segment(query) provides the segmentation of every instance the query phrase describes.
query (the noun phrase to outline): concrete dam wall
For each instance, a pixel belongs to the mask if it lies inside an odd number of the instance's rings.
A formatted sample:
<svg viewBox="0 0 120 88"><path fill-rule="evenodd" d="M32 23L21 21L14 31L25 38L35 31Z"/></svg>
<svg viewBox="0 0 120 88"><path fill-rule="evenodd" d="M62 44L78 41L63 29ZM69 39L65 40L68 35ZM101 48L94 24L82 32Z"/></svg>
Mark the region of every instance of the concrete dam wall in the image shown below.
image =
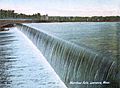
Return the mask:
<svg viewBox="0 0 120 88"><path fill-rule="evenodd" d="M116 78L117 65L115 60L111 58L106 57L99 53L97 53L94 51L85 47L79 46L77 45L62 39L41 30L41 31L22 24L16 24L16 27L24 33L37 47L42 53L50 64L61 79L66 85L69 88L119 88L118 85Z"/></svg>

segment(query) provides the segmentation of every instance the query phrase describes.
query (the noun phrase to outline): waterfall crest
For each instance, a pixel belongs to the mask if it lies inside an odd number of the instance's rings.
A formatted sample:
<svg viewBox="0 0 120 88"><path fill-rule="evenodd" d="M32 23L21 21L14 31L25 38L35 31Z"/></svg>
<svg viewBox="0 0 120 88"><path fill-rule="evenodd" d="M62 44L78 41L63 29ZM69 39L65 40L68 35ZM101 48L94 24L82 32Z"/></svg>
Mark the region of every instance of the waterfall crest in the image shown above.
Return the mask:
<svg viewBox="0 0 120 88"><path fill-rule="evenodd" d="M57 37L42 31L40 31L22 24L16 24L16 27L22 31L37 47L42 53L50 64L61 79L66 85L69 88L119 88L117 87L116 78L116 66L117 68L116 61L114 59L106 57L99 53L97 53L86 48L81 46L76 45L72 43L61 39ZM103 84L105 85L91 84L94 82L110 82L110 84L109 85ZM81 83L82 81L82 85ZM85 83L86 81L86 85ZM87 83L88 81L88 85Z"/></svg>

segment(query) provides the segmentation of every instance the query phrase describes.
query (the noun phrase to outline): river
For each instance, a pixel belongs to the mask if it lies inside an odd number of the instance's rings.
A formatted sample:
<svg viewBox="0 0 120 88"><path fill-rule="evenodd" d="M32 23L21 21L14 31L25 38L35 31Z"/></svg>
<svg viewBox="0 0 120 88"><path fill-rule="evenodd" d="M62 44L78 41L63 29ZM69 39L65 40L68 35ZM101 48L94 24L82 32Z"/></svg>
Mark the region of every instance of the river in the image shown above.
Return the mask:
<svg viewBox="0 0 120 88"><path fill-rule="evenodd" d="M11 28L10 31L2 32L0 32L0 75L1 73L0 80L0 88L66 88L64 84L46 60L47 57L45 58L32 42L21 32L16 28ZM76 23L36 23L24 24L28 26L36 29L51 36L56 39L58 39L57 42L51 42L52 45L56 44L56 48L52 48L53 54L53 61L56 57L55 61L60 61L57 59L66 59L66 57L70 57L68 59L74 57L71 55L68 56L66 55L73 51L71 50L70 52L68 51L70 46L66 46L66 42L76 46L79 46L84 48L85 49L100 55L107 57L107 58L106 62L102 62L104 67L106 63L106 68L104 68L104 70L108 69L108 72L111 71L107 67L109 63L107 63L108 58L112 58L112 61L119 62L120 48L120 24L115 22L105 23L107 22L100 22L102 23L96 22L90 22L92 23L86 22L78 22ZM90 61L94 66L88 63L89 61L85 63L86 65L83 64L83 68L86 68L81 70L82 66L78 72L82 72L86 72L85 75L90 73L85 71L89 70L88 71L90 70L86 67L89 67L93 69L93 73L92 73L92 70L90 74L95 74L94 73L95 71L98 76L99 79L101 77L97 73L97 69L100 69L100 72L102 68L95 64L93 59L93 61L94 62ZM69 67L68 61L63 63L59 64L54 64L53 66L57 68L61 68L65 66L66 68L58 70L58 72L61 76L59 77L65 77L66 72L62 72L67 70L67 64L71 73L74 69L69 68L75 65L71 63ZM42 39L44 47L47 43L48 45L48 46L44 52L44 48L43 51L45 55L49 55L50 53L49 51L52 46L50 47L49 46L48 40L44 40L45 38L47 39L48 38L44 35L40 35L40 36L36 35L36 36L31 37L31 39L34 38L33 41L38 42L39 45L39 39L36 38L42 36L43 40ZM79 80L86 78L87 80L87 75L83 76L84 74L81 76L79 77L79 74L78 75L79 78L81 77L81 78L82 79L75 78L75 80ZM69 75L77 74L74 70L74 74L70 73L71 74L68 74L68 80L71 79ZM65 42L62 47L66 47L61 49L62 45L61 44ZM62 55L63 51L68 52ZM75 51L73 55L75 54L76 56L77 51ZM78 58L74 58L73 61L77 59ZM58 41L59 39L62 43ZM91 58L86 58L92 60ZM77 65L78 63L77 62L75 61ZM105 73L105 74L109 74L110 73ZM93 56L95 55L91 55L91 57ZM52 57L48 57L48 59L50 58ZM40 47L42 46L37 45ZM56 53L61 52L58 54ZM86 54L84 51L83 54L85 53ZM98 62L97 59L96 62Z"/></svg>

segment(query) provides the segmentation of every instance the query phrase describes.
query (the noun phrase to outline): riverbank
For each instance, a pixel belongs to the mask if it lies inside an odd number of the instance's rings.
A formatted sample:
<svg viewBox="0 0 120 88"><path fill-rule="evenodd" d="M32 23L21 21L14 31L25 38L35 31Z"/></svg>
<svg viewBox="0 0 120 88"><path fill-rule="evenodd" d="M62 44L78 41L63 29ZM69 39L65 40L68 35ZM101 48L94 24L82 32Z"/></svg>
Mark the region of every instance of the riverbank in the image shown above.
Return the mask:
<svg viewBox="0 0 120 88"><path fill-rule="evenodd" d="M120 22L119 20L116 20L116 21L115 20L87 20L87 21L86 20L60 20L60 19L57 19L58 17L57 18L53 18L53 19L52 18L49 18L49 20L40 20L40 19L0 19L0 28L9 28L9 27L14 27L14 24L16 24L16 23L54 23L54 22L59 22L62 23L62 22ZM67 17L67 18L69 18ZM55 20L56 19L56 20Z"/></svg>
<svg viewBox="0 0 120 88"><path fill-rule="evenodd" d="M28 19L0 19L0 28L13 27L14 27L14 24L17 23L31 23L35 21Z"/></svg>

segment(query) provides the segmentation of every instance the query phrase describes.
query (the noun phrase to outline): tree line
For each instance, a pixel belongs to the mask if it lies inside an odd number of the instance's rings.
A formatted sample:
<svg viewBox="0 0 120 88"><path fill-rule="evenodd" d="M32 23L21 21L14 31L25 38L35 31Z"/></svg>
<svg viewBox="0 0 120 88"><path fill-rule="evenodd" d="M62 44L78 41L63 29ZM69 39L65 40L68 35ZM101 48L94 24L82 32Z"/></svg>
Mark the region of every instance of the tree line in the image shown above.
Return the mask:
<svg viewBox="0 0 120 88"><path fill-rule="evenodd" d="M116 22L120 21L120 16L104 16L106 17L100 16L86 17L78 17L80 16L72 17L73 16L68 17L54 16L49 16L46 14L47 15L42 15L39 13L34 14L30 15L28 15L21 13L15 13L15 11L13 10L5 10L1 9L0 12L0 19L18 19L16 18L25 19L31 19L40 21L44 21L57 22L114 22L118 21Z"/></svg>
<svg viewBox="0 0 120 88"><path fill-rule="evenodd" d="M46 16L44 15L39 14L41 13L31 14L33 15L28 15L21 13L15 13L15 11L13 10L5 10L1 9L0 12L0 19L5 19L12 18L10 19L16 18L29 19L40 19L41 17L42 16Z"/></svg>

